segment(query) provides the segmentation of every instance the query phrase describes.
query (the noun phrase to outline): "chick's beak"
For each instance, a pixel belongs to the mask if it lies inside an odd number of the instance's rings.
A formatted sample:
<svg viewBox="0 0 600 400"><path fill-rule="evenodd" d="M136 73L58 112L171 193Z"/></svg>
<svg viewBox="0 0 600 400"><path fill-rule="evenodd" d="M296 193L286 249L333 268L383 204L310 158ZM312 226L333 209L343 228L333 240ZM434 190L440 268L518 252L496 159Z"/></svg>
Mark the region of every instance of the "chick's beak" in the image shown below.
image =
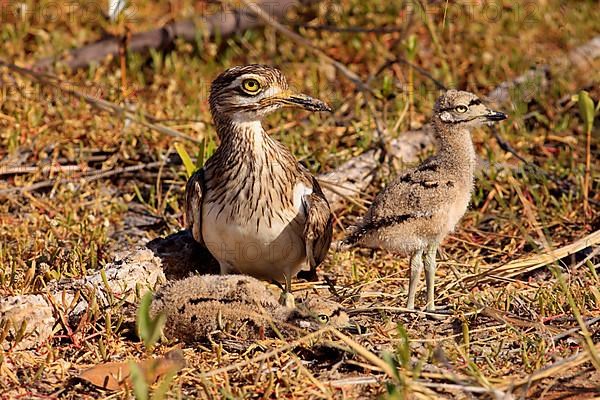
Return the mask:
<svg viewBox="0 0 600 400"><path fill-rule="evenodd" d="M316 99L304 94L291 93L281 98L282 103L289 106L298 107L303 108L310 111L321 111L332 112L332 109L324 102L320 100Z"/></svg>
<svg viewBox="0 0 600 400"><path fill-rule="evenodd" d="M485 118L489 121L500 121L506 119L507 119L507 115L504 113L492 110L488 110L488 112L485 116Z"/></svg>

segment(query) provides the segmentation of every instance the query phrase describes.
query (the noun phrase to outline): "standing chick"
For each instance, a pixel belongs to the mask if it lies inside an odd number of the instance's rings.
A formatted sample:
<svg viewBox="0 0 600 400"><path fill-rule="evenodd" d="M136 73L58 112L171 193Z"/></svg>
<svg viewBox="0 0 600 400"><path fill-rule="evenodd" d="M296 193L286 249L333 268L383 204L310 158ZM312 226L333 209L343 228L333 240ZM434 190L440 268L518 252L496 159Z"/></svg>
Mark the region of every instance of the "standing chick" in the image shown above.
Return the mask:
<svg viewBox="0 0 600 400"><path fill-rule="evenodd" d="M263 65L248 65L227 69L212 82L209 99L210 109L221 144L202 168L191 176L187 184L185 205L187 225L196 241L206 246L219 263L222 274L239 273L250 275L257 278L285 283L285 289L281 302L293 307L293 297L290 292L292 279L306 264L314 277L316 267L323 261L329 249L332 233L332 217L328 203L315 177L297 161L288 149L267 134L260 122L267 115L282 107L297 107L312 111L332 111L323 101L291 91L283 74L278 69Z"/></svg>
<svg viewBox="0 0 600 400"><path fill-rule="evenodd" d="M487 108L476 95L463 91L449 90L437 99L432 122L438 145L438 152L420 165L401 174L377 196L360 225L343 241L342 245L355 245L363 247L385 249L391 252L410 255L410 275L407 308L414 309L415 294L424 259L427 290L427 311L434 311L434 284L437 248L446 235L453 230L467 209L473 189L476 156L469 129L483 124L506 119L507 115Z"/></svg>

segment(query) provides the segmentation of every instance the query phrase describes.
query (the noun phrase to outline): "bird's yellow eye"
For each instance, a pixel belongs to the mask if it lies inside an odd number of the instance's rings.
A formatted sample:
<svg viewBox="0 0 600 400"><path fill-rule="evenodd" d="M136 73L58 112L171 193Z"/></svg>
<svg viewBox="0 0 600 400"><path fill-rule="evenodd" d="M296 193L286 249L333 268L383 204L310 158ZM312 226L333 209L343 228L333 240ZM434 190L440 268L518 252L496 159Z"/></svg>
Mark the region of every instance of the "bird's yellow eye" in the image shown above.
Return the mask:
<svg viewBox="0 0 600 400"><path fill-rule="evenodd" d="M251 93L257 93L260 89L260 85L258 81L256 79L250 78L251 79L247 79L242 82L242 87L246 92Z"/></svg>
<svg viewBox="0 0 600 400"><path fill-rule="evenodd" d="M464 105L459 105L455 107L455 110L460 113L463 113L467 111L468 109L468 107Z"/></svg>
<svg viewBox="0 0 600 400"><path fill-rule="evenodd" d="M318 321L324 324L328 323L330 319L328 318L330 317L324 314L319 314L317 317Z"/></svg>

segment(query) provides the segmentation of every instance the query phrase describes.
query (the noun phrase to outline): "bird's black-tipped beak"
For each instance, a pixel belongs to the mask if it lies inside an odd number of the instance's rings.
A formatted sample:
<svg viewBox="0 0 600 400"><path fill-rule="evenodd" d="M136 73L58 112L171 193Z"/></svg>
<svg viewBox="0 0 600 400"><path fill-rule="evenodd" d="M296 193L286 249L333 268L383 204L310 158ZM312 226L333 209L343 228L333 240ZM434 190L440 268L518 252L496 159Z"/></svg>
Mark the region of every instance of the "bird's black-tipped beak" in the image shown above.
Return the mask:
<svg viewBox="0 0 600 400"><path fill-rule="evenodd" d="M504 113L496 111L490 110L489 113L484 117L489 121L499 121L507 119L507 115Z"/></svg>
<svg viewBox="0 0 600 400"><path fill-rule="evenodd" d="M321 111L332 112L332 110L326 103L322 101L303 94L293 94L282 99L287 105L299 107L303 108L310 111Z"/></svg>

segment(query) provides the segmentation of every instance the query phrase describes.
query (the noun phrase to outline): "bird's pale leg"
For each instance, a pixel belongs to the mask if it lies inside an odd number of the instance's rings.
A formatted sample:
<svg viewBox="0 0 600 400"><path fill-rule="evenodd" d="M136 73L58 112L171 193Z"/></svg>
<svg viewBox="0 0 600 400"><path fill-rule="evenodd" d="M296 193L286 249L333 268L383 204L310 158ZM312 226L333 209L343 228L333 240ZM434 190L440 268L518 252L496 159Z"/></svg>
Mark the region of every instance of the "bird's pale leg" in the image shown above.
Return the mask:
<svg viewBox="0 0 600 400"><path fill-rule="evenodd" d="M437 244L433 244L427 247L424 261L425 271L426 284L427 288L427 298L426 311L435 311L434 298L434 284L436 268L436 264Z"/></svg>
<svg viewBox="0 0 600 400"><path fill-rule="evenodd" d="M286 274L284 275L285 281L285 288L281 295L280 299L279 300L280 304L281 304L289 308L294 308L295 306L295 300L293 295L291 292L291 277Z"/></svg>
<svg viewBox="0 0 600 400"><path fill-rule="evenodd" d="M233 274L237 271L232 266L227 263L223 262L221 262L220 265L220 274L223 275Z"/></svg>
<svg viewBox="0 0 600 400"><path fill-rule="evenodd" d="M421 271L423 267L422 255L423 251L418 249L410 258L410 275L408 295L407 308L410 310L414 310L415 297L419 279Z"/></svg>

